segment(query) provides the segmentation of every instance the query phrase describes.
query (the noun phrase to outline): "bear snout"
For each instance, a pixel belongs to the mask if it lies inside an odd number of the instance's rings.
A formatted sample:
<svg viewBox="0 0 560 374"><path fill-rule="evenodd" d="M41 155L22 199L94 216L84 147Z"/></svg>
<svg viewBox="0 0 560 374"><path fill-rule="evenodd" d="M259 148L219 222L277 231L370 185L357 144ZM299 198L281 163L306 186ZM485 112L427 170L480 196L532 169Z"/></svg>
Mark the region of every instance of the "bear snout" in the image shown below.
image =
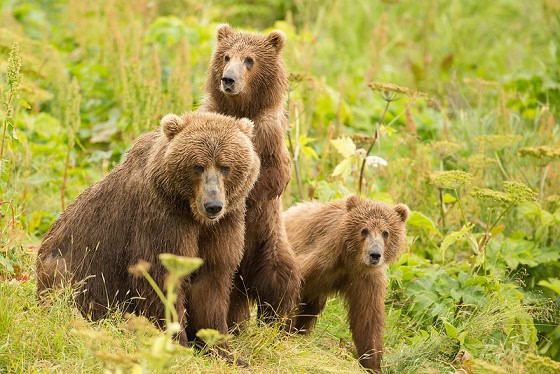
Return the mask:
<svg viewBox="0 0 560 374"><path fill-rule="evenodd" d="M227 89L231 89L233 86L235 82L235 81L234 77L224 75L221 79L223 86Z"/></svg>
<svg viewBox="0 0 560 374"><path fill-rule="evenodd" d="M218 214L222 211L223 205L224 204L220 201L210 201L212 202L208 202L204 203L204 208L209 218L216 218Z"/></svg>
<svg viewBox="0 0 560 374"><path fill-rule="evenodd" d="M367 258L366 262L370 265L377 265L381 263L382 259L382 244L375 240L370 246L367 254Z"/></svg>
<svg viewBox="0 0 560 374"><path fill-rule="evenodd" d="M207 221L217 221L224 213L226 209L226 198L223 177L220 171L218 171L216 167L211 167L203 172L199 189L196 198L196 208L198 215Z"/></svg>
<svg viewBox="0 0 560 374"><path fill-rule="evenodd" d="M369 253L369 256L370 264L374 265L378 264L381 258L381 253L375 252L374 253L373 251Z"/></svg>
<svg viewBox="0 0 560 374"><path fill-rule="evenodd" d="M243 74L245 73L245 69L242 61L235 59L228 63L222 74L220 87L221 91L229 95L237 95L242 91L243 87Z"/></svg>

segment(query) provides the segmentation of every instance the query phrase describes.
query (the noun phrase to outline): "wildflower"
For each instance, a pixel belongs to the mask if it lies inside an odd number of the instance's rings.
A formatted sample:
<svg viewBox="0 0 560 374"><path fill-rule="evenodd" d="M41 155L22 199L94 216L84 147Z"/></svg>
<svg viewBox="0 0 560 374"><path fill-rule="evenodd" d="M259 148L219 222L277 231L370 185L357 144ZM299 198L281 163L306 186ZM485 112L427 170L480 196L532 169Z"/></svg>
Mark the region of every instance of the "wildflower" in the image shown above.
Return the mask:
<svg viewBox="0 0 560 374"><path fill-rule="evenodd" d="M143 260L140 260L139 262L132 266L128 269L129 273L136 277L141 277L144 273L148 272L151 266L152 265L148 262Z"/></svg>
<svg viewBox="0 0 560 374"><path fill-rule="evenodd" d="M179 277L182 277L192 272L197 269L203 264L203 260L199 258L193 257L192 258L188 257L178 256L166 253L158 255L162 263L170 273L175 275Z"/></svg>
<svg viewBox="0 0 560 374"><path fill-rule="evenodd" d="M470 156L467 161L467 162L470 167L474 169L483 169L491 166L497 164L497 160L493 158L488 157L481 153Z"/></svg>
<svg viewBox="0 0 560 374"><path fill-rule="evenodd" d="M535 158L545 165L549 164L551 162L555 159L560 159L560 148L555 148L548 146L540 146L538 147L524 147L519 149L518 152L522 157L530 157Z"/></svg>
<svg viewBox="0 0 560 374"><path fill-rule="evenodd" d="M439 188L444 189L457 189L465 187L470 185L472 179L472 175L468 173L462 171L456 170L447 171L437 172L432 174L432 180L435 185Z"/></svg>
<svg viewBox="0 0 560 374"><path fill-rule="evenodd" d="M366 164L374 168L377 168L381 166L387 166L388 162L382 158L377 156L370 156L366 157Z"/></svg>
<svg viewBox="0 0 560 374"><path fill-rule="evenodd" d="M475 187L472 192L472 196L480 200L482 204L489 206L506 206L511 204L515 204L523 202L537 201L538 194L534 192L528 187L521 183L508 181L504 181L503 185L505 192L482 188Z"/></svg>
<svg viewBox="0 0 560 374"><path fill-rule="evenodd" d="M426 94L412 90L408 88L399 86L395 84L382 82L371 82L367 84L372 90L381 92L386 93L390 92L399 94L410 95L415 95L426 96Z"/></svg>
<svg viewBox="0 0 560 374"><path fill-rule="evenodd" d="M349 136L352 141L357 144L364 145L368 145L372 143L375 139L375 135L370 135L358 133L354 133L356 134L350 134Z"/></svg>
<svg viewBox="0 0 560 374"><path fill-rule="evenodd" d="M13 92L18 90L21 77L20 71L22 66L21 59L19 53L19 46L17 42L12 44L12 48L9 53L8 62L8 68L6 74L7 82Z"/></svg>
<svg viewBox="0 0 560 374"><path fill-rule="evenodd" d="M355 153L358 158L361 159L365 158L367 154L367 151L363 148L358 148Z"/></svg>
<svg viewBox="0 0 560 374"><path fill-rule="evenodd" d="M434 141L429 145L432 150L432 152L440 158L449 157L458 151L463 147L459 144L454 142L446 141Z"/></svg>
<svg viewBox="0 0 560 374"><path fill-rule="evenodd" d="M477 138L479 142L481 149L485 149L491 151L497 151L511 146L517 143L522 140L522 136L518 135L504 134L506 135L484 135Z"/></svg>
<svg viewBox="0 0 560 374"><path fill-rule="evenodd" d="M508 181L504 181L503 186L505 190L512 198L518 202L527 202L536 201L538 197L538 194L534 192L528 187L524 184L516 182Z"/></svg>
<svg viewBox="0 0 560 374"><path fill-rule="evenodd" d="M506 206L511 204L512 200L511 196L503 192L489 189L483 188L474 187L471 195L480 201L482 205L485 205L491 207Z"/></svg>

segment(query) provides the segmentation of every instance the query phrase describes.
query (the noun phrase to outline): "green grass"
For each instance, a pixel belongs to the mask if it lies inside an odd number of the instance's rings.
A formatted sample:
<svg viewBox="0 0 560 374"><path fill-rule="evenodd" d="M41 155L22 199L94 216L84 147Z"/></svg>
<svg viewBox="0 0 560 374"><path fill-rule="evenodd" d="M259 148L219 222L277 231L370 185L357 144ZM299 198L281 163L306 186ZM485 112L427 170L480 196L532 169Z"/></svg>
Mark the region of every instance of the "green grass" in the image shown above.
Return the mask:
<svg viewBox="0 0 560 374"><path fill-rule="evenodd" d="M222 361L181 348L169 349L160 346L163 334L136 320L129 322L117 315L100 323L87 323L70 304L68 290L56 295L47 308L35 303L33 267L37 244L65 206L120 162L136 136L157 126L161 115L195 109L201 99L205 72L213 46L216 25L222 21L249 30L283 29L289 40L283 55L292 80L287 109L290 119L289 140L295 150L294 178L283 197L285 208L301 200L331 201L359 190L359 168L389 98L394 98L380 126L380 135L371 153L388 161L386 168L365 167L364 197L405 203L411 208L407 253L390 270L383 370L388 373L423 372L558 372L560 353L560 173L560 4L559 0L521 1L385 1L347 0L331 1L255 0L250 2L173 0L148 1L0 0L0 132L3 144L0 169L0 372L89 372L130 370L136 365L151 372L228 372L236 370ZM328 305L311 337L290 336L253 322L245 332L230 342L236 354L249 360L252 372L359 372L342 300L333 298Z"/></svg>

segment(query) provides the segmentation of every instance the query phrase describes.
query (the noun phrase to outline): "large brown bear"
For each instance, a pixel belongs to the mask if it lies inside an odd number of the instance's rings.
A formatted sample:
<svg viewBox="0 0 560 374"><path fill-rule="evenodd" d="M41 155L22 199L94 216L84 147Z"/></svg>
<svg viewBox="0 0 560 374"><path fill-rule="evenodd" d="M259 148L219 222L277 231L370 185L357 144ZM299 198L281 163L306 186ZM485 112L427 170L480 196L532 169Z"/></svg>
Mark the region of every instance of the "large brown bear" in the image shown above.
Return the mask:
<svg viewBox="0 0 560 374"><path fill-rule="evenodd" d="M294 254L288 243L282 218L281 195L290 180L291 169L288 151L285 142L285 132L288 124L283 102L289 86L281 56L286 37L280 32L273 31L267 35L236 31L227 25L222 25L217 32L217 45L208 70L205 88L206 96L199 110L219 113L236 117L247 117L255 123L254 145L261 161L260 175L247 201L245 248L245 253L235 280L235 287L232 294L228 322L230 327L234 327L249 318L249 306L253 301L257 301L259 317L269 320L274 317L287 315L296 305L300 284L300 279Z"/></svg>
<svg viewBox="0 0 560 374"><path fill-rule="evenodd" d="M142 260L152 263L149 272L160 288L164 287L166 272L157 255L163 253L202 258L205 264L178 288L177 312L184 327L186 313L187 327L178 337L182 345L193 339L200 328L211 328L227 334L227 315L233 278L243 254L245 201L258 176L260 162L251 141L253 125L249 119L238 119L211 113L190 113L182 116L168 115L164 117L160 128L139 138L128 153L126 160L103 179L82 193L55 222L42 241L37 261L38 295L65 282L77 287L76 302L82 313L95 321L117 306L122 310L144 314L161 323L164 318L164 306L147 281L129 274L128 268Z"/></svg>
<svg viewBox="0 0 560 374"><path fill-rule="evenodd" d="M406 230L405 225L409 211L406 205L400 204L393 207L386 204L352 196L329 204L309 203L300 204L286 211L284 216L289 240L296 253L302 272L303 282L300 307L293 321L294 328L305 334L310 332L325 305L328 296L338 292L346 299L349 310L348 317L353 338L361 364L365 367L379 372L381 365L385 316L384 301L387 282L386 275L386 265L395 262L406 243Z"/></svg>

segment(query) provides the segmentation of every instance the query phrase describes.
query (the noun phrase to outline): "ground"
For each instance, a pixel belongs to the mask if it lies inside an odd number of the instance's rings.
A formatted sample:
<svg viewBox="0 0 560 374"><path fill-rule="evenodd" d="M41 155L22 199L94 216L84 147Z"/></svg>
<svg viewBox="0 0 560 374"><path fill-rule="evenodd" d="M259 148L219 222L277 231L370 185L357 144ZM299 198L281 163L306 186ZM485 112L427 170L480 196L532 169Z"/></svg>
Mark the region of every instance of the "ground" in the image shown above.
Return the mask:
<svg viewBox="0 0 560 374"><path fill-rule="evenodd" d="M33 267L36 245L65 206L119 163L134 138L156 127L161 115L198 108L218 24L226 21L233 26L266 33L278 28L286 34L285 60L290 82L288 110L290 126L286 139L294 167L292 180L283 196L284 207L313 198L326 202L355 193L392 203L403 202L412 210L407 224L409 249L391 268L387 308L385 372L508 372L557 372L560 355L560 254L556 243L560 242L560 145L558 117L560 98L560 3L556 0L474 2L470 1L426 2L346 0L323 2L259 0L250 3L175 1L38 1L0 0L0 197L0 372L59 371L99 372L102 367L112 371L135 364L156 369L168 366L177 373L187 367L226 372L231 369L224 362L184 351L172 356L159 335L145 337L142 325L112 319L99 324L88 324L61 299L46 311L36 306ZM330 301L312 337L286 337L272 328L251 328L230 343L240 355L249 359L253 371L306 372L358 371L342 305L337 298Z"/></svg>

